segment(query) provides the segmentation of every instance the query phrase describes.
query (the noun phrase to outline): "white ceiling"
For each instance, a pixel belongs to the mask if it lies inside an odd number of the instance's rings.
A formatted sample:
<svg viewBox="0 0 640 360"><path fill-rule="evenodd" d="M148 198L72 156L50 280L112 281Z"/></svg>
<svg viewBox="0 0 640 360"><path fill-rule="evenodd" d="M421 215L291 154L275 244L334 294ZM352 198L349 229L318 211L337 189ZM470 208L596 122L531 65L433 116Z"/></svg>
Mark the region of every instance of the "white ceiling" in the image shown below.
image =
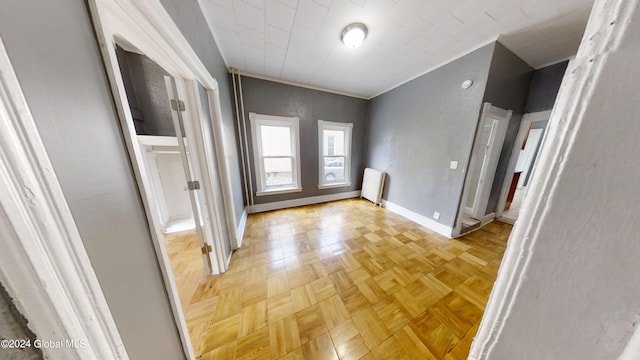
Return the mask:
<svg viewBox="0 0 640 360"><path fill-rule="evenodd" d="M500 37L502 43L535 68L575 55L593 0L199 0L227 66L235 68L246 74L368 98L375 96L436 68ZM369 27L369 34L364 43L356 49L347 49L339 40L340 31L351 22L363 22Z"/></svg>

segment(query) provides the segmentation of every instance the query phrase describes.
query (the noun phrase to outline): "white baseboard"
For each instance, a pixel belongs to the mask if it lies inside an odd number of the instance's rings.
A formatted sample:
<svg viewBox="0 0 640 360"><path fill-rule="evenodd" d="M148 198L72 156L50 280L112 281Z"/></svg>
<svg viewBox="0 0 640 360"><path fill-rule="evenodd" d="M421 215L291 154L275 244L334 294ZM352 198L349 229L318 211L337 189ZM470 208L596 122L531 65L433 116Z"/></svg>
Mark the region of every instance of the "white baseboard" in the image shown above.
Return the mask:
<svg viewBox="0 0 640 360"><path fill-rule="evenodd" d="M495 211L491 213L486 215L481 219L481 223L483 226L493 221L496 217Z"/></svg>
<svg viewBox="0 0 640 360"><path fill-rule="evenodd" d="M431 230L436 232L451 239L453 230L452 228L437 222L429 218L405 208L392 202L382 200L383 207L404 217L430 229Z"/></svg>
<svg viewBox="0 0 640 360"><path fill-rule="evenodd" d="M237 247L240 248L242 244L243 239L246 227L247 220L248 214L248 209L246 206L241 216L240 221L237 227L236 234L236 239Z"/></svg>
<svg viewBox="0 0 640 360"><path fill-rule="evenodd" d="M258 204L248 207L250 213L256 213L274 210L294 207L314 204L333 201L346 199L350 198L359 197L361 192L359 190L355 191L333 194L316 196L283 201L274 202L262 204Z"/></svg>

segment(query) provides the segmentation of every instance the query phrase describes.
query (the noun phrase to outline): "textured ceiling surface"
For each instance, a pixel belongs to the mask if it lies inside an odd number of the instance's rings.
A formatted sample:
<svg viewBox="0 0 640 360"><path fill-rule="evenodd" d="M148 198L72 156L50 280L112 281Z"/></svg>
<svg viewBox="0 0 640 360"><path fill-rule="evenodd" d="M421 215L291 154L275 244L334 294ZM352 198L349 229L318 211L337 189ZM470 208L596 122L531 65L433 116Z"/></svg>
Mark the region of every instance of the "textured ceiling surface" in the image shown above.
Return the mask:
<svg viewBox="0 0 640 360"><path fill-rule="evenodd" d="M593 1L589 0L199 0L227 66L252 75L369 98L434 69L498 38L502 43L535 68L566 58L576 53ZM345 26L354 22L363 22L368 26L369 34L364 43L356 49L346 48L340 41L340 33Z"/></svg>

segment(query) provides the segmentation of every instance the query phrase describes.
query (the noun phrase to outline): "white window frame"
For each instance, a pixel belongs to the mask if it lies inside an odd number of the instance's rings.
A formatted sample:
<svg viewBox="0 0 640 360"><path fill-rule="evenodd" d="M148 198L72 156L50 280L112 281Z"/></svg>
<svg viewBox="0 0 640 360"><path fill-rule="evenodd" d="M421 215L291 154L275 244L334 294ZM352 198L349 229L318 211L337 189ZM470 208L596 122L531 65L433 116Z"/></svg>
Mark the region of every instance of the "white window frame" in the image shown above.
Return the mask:
<svg viewBox="0 0 640 360"><path fill-rule="evenodd" d="M318 189L324 189L351 186L350 176L351 162L352 131L353 123L330 122L331 121L318 120L318 138L319 142L318 163L318 167L319 171L318 176ZM337 183L326 183L323 175L324 161L324 140L323 131L325 130L332 130L343 131L345 135L344 139L345 143L344 160L344 181ZM332 155L328 155L326 156L335 157Z"/></svg>
<svg viewBox="0 0 640 360"><path fill-rule="evenodd" d="M257 187L256 196L260 196L298 192L302 191L301 183L300 148L299 121L299 117L288 117L267 115L251 113L249 115L251 126L251 131L255 170ZM292 172L293 185L271 186L266 186L266 174L264 170L264 163L263 159L261 138L258 130L260 126L274 126L289 127L291 131L292 167Z"/></svg>

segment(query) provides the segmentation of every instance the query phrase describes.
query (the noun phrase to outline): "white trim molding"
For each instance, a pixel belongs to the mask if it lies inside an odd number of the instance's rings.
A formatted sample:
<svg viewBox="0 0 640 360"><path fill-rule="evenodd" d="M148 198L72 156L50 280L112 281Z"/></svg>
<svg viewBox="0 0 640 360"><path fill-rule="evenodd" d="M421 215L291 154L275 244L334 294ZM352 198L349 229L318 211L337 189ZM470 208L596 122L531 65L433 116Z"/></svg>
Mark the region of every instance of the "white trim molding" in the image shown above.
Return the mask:
<svg viewBox="0 0 640 360"><path fill-rule="evenodd" d="M524 114L520 123L518 133L512 149L510 158L497 205L495 210L496 218L501 218L503 214L514 173L518 160L521 146L528 135L529 128L533 122L549 120L551 114L551 110L541 111L542 112L528 113ZM544 144L544 136L541 141L540 150Z"/></svg>
<svg viewBox="0 0 640 360"><path fill-rule="evenodd" d="M241 216L238 226L237 225L236 238L237 248L241 247L246 227L248 215L248 208L245 207Z"/></svg>
<svg viewBox="0 0 640 360"><path fill-rule="evenodd" d="M229 153L227 144L218 137L223 133L222 116L220 106L218 82L209 72L193 50L159 0L89 0L88 3L107 76L109 80L129 156L133 164L139 163L142 155L137 140L122 78L115 53L115 44L119 42L128 44L146 55L172 75L181 85L183 93L189 94L189 86L184 83L196 80L205 87L208 93L211 110L214 139L218 141L215 145L217 153L216 159L220 166L220 179L224 193L223 198L227 219L220 218L215 211L209 211L210 215L218 217L217 225L225 221L233 222L233 203L225 200L231 199L227 161L222 161ZM181 307L177 288L169 262L167 250L160 230L159 221L154 211L155 199L146 195L146 190L149 186L149 178L145 170L133 165L133 170L139 187L160 269L185 355L189 359L195 359L195 354L192 347L184 314ZM224 267L226 259L221 250L220 242L222 237L212 235L220 268ZM235 224L228 228L231 242L235 239ZM194 130L202 129L199 123L194 123ZM202 148L194 141L196 152ZM188 117L193 121L200 117ZM215 204L210 200L209 206Z"/></svg>
<svg viewBox="0 0 640 360"><path fill-rule="evenodd" d="M256 213L274 210L282 209L315 204L352 198L360 197L360 190L334 194L323 195L289 200L259 204L249 206L249 213Z"/></svg>
<svg viewBox="0 0 640 360"><path fill-rule="evenodd" d="M301 162L299 121L299 117L288 117L249 113L251 128L251 133L253 152L253 159L257 185L256 196L260 196L280 194L302 191L301 182ZM290 154L271 154L267 155L263 154L263 139L262 126L289 128L290 134ZM267 158L285 159L289 158L291 162L292 180L292 184L280 185L267 185L267 171L263 160Z"/></svg>
<svg viewBox="0 0 640 360"><path fill-rule="evenodd" d="M423 226L446 237L450 239L452 238L452 228L437 222L427 217L405 208L399 205L389 201L382 199L382 207L383 207L402 216Z"/></svg>
<svg viewBox="0 0 640 360"><path fill-rule="evenodd" d="M334 122L322 120L318 120L318 189L324 189L336 187L343 187L351 185L351 158L352 136L353 123L348 123ZM325 154L324 133L325 130L342 132L343 136L343 142L342 144L343 150L341 155L337 154L335 155ZM343 173L343 178L341 182L334 182L328 181L324 176L333 175L332 173L325 175L325 158L342 157L343 159L342 169ZM334 141L334 147L337 147L336 141ZM328 153L328 144L327 151Z"/></svg>
<svg viewBox="0 0 640 360"><path fill-rule="evenodd" d="M348 187L352 185L352 183L350 182L346 182L342 183L337 183L329 185L319 185L316 187L320 190L327 189L344 187Z"/></svg>
<svg viewBox="0 0 640 360"><path fill-rule="evenodd" d="M479 165L481 168L480 179L484 179L483 184L478 185L474 198L473 206L468 214L475 219L483 219L486 215L485 213L498 162L509 122L512 116L512 110L507 110L494 106L486 101L483 105L474 135L474 143L470 152L459 204L456 220L453 228L452 237L458 237L463 235L462 228L462 221L466 210L469 209L466 205L467 199L471 190L471 177L474 173L474 169ZM489 119L500 121L498 128L489 140L490 147L485 154L480 147L478 139L485 121ZM484 162L488 159L488 163Z"/></svg>
<svg viewBox="0 0 640 360"><path fill-rule="evenodd" d="M0 38L0 189L0 233L3 240L0 255L0 280L15 299L17 308L27 319L30 327L40 340L73 341L80 346L55 349L41 348L46 359L129 359L81 239L77 228L43 144L3 44Z"/></svg>

